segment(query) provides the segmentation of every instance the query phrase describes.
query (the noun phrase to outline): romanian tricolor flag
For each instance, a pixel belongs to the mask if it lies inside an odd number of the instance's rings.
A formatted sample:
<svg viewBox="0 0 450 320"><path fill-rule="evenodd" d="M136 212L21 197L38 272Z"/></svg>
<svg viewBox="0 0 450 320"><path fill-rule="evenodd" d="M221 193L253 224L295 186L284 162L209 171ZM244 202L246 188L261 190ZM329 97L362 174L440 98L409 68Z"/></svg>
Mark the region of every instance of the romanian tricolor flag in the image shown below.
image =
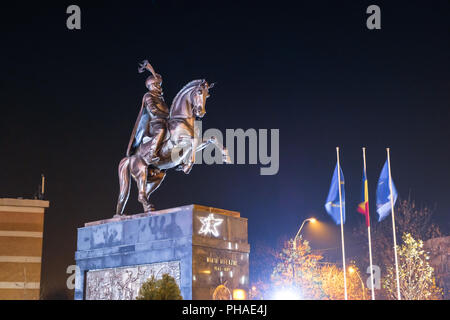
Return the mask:
<svg viewBox="0 0 450 320"><path fill-rule="evenodd" d="M368 189L368 183L365 170L363 171L362 190L361 197L361 201L358 206L357 211L362 214L365 215L366 225L368 228L370 225L369 202Z"/></svg>

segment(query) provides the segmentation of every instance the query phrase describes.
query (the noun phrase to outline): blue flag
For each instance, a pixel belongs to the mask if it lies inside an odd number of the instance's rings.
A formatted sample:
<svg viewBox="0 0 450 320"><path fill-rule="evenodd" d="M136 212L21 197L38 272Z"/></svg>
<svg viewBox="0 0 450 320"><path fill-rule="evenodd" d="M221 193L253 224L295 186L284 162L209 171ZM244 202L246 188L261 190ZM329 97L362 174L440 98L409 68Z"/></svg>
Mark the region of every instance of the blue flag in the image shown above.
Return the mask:
<svg viewBox="0 0 450 320"><path fill-rule="evenodd" d="M340 207L339 190L338 183L339 179L338 178L338 168L337 164L336 164L328 196L326 201L325 208L328 213L333 219L338 226L341 222L340 217ZM343 219L344 224L345 222L345 199L344 180L344 176L341 167L340 172L341 190L343 210L342 209Z"/></svg>
<svg viewBox="0 0 450 320"><path fill-rule="evenodd" d="M376 195L376 201L377 211L379 215L379 221L381 221L389 215L391 211L391 205L390 201L391 197L389 184L389 180L388 161L386 161L381 172L378 182L377 190ZM393 180L391 178L393 199L394 206L398 196Z"/></svg>

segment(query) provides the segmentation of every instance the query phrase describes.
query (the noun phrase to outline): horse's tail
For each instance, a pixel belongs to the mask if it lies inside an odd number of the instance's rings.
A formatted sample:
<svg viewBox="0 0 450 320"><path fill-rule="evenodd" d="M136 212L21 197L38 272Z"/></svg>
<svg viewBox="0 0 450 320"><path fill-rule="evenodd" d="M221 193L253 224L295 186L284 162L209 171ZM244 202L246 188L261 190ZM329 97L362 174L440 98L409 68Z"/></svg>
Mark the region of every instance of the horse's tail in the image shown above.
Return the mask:
<svg viewBox="0 0 450 320"><path fill-rule="evenodd" d="M129 157L124 157L120 162L118 167L118 171L120 188L120 192L117 204L116 211L116 215L122 215L126 203L129 197L131 183L130 178L130 171L129 167L130 159Z"/></svg>

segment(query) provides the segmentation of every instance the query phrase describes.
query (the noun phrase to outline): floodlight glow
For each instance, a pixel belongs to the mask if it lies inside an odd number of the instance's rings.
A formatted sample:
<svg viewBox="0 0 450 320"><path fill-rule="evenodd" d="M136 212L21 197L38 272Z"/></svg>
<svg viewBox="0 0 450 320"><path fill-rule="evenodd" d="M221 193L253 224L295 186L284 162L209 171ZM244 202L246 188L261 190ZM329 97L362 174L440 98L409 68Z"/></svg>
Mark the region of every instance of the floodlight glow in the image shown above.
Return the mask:
<svg viewBox="0 0 450 320"><path fill-rule="evenodd" d="M293 289L291 288L284 288L275 292L273 299L276 300L300 300L301 298L299 293Z"/></svg>
<svg viewBox="0 0 450 320"><path fill-rule="evenodd" d="M233 300L245 300L246 298L246 294L245 290L241 289L237 289L233 290Z"/></svg>
<svg viewBox="0 0 450 320"><path fill-rule="evenodd" d="M311 223L315 223L318 221L314 218L311 218L310 221Z"/></svg>

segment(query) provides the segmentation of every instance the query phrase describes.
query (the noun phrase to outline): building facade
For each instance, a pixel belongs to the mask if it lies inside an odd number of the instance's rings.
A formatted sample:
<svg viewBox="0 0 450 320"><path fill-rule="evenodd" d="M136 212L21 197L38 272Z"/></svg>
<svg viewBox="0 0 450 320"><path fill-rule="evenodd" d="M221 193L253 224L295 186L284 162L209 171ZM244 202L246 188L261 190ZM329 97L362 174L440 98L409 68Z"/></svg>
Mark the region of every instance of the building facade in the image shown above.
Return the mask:
<svg viewBox="0 0 450 320"><path fill-rule="evenodd" d="M44 217L45 209L49 207L49 202L42 200L14 199L10 198L0 198L0 300L36 300L40 298L41 261L42 255Z"/></svg>
<svg viewBox="0 0 450 320"><path fill-rule="evenodd" d="M430 259L430 264L434 269L436 280L436 284L443 289L444 293L444 299L450 300L450 236L445 237L433 238L424 242L424 249L429 253Z"/></svg>

